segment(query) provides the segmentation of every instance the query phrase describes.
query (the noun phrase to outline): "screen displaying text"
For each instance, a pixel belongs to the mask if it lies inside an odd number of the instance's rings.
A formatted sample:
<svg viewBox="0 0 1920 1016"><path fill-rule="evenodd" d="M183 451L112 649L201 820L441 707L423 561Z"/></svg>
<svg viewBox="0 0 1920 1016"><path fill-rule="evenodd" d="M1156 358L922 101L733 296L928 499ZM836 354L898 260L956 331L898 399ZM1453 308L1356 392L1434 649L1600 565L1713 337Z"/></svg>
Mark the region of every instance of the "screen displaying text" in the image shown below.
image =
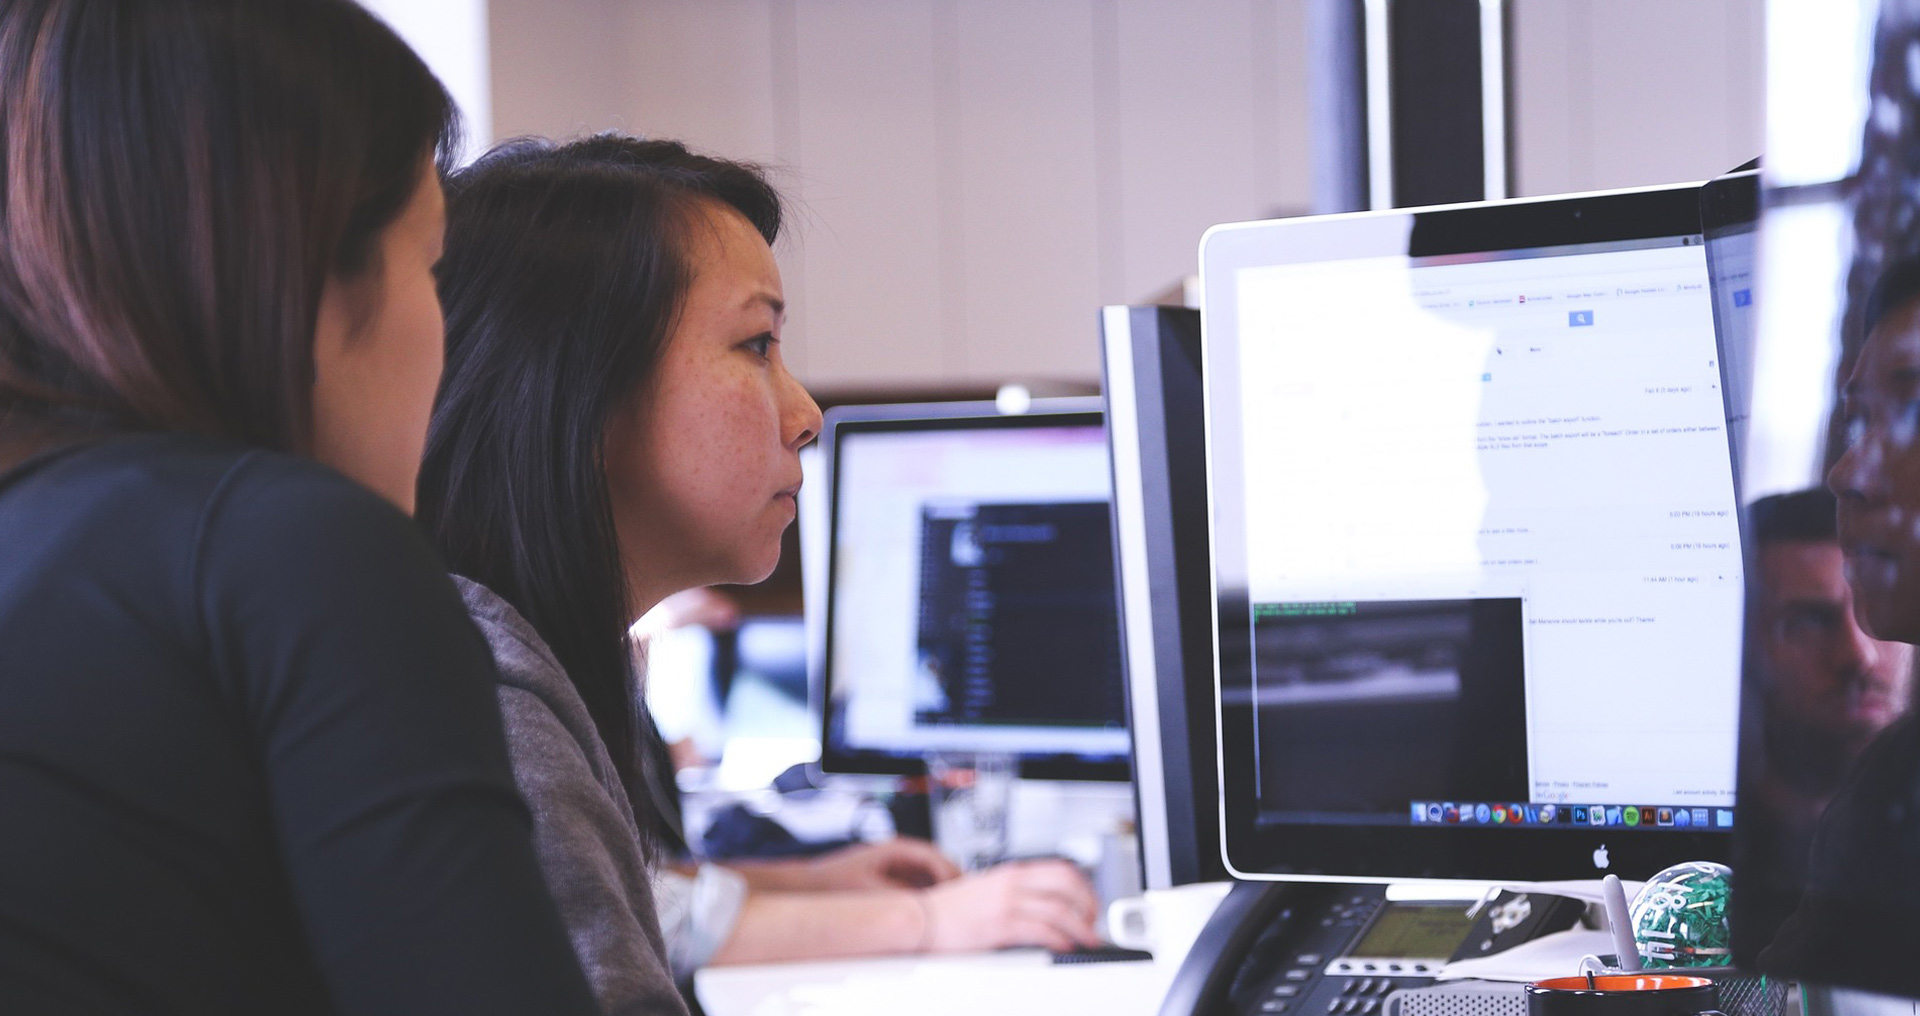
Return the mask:
<svg viewBox="0 0 1920 1016"><path fill-rule="evenodd" d="M1523 656L1525 736L1483 739L1509 757L1515 795L1533 801L1731 805L1742 598L1741 554L1705 254L1694 237L1606 249L1557 249L1449 259L1375 258L1243 270L1239 277L1248 575L1254 605L1346 601L1516 602L1511 617ZM1256 691L1277 686L1256 671Z"/></svg>

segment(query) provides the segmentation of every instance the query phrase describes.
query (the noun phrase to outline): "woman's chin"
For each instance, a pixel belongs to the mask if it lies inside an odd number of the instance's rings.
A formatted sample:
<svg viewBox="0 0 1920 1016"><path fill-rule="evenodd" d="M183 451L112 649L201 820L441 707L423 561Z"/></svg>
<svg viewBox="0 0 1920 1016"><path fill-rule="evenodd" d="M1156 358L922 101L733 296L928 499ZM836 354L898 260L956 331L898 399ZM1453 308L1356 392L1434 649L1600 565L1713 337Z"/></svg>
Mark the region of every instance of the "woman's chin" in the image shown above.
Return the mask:
<svg viewBox="0 0 1920 1016"><path fill-rule="evenodd" d="M776 569L779 562L779 548L777 544L770 553L740 563L734 570L734 577L717 582L712 584L754 585L764 581L771 576Z"/></svg>

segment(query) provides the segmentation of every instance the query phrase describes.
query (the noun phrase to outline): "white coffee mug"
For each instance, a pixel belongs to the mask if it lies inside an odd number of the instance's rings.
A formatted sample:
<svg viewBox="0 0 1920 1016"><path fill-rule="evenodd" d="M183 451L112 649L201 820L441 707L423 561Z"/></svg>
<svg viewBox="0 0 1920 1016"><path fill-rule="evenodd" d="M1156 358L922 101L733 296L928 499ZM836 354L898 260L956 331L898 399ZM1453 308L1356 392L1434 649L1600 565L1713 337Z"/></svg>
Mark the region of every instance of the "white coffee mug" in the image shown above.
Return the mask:
<svg viewBox="0 0 1920 1016"><path fill-rule="evenodd" d="M1155 952L1173 950L1184 951L1197 936L1231 887L1231 883L1201 883L1161 890L1150 890L1144 894L1114 900L1107 910L1107 934L1116 946Z"/></svg>

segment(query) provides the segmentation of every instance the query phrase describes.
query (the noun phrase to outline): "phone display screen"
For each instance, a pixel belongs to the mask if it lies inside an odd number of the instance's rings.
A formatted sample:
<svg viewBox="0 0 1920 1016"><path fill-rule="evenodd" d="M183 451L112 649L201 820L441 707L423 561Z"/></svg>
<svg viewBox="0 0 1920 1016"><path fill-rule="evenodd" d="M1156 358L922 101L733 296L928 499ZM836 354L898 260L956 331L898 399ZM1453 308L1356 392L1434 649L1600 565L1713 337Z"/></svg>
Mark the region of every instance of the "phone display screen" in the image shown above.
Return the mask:
<svg viewBox="0 0 1920 1016"><path fill-rule="evenodd" d="M1460 903L1452 902L1432 904L1388 903L1361 938L1347 953L1351 956L1361 958L1413 958L1450 957L1466 937L1473 923Z"/></svg>

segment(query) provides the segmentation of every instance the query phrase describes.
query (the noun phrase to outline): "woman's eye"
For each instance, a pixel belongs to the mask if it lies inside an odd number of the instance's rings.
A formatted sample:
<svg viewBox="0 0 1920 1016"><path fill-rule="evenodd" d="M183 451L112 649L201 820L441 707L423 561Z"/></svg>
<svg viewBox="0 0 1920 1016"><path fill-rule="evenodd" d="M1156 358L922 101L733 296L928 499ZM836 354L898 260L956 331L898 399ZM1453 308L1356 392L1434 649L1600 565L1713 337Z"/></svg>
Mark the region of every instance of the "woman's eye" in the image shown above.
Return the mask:
<svg viewBox="0 0 1920 1016"><path fill-rule="evenodd" d="M1896 443L1903 447L1911 444L1920 433L1920 400L1907 402L1902 406L1894 428L1893 436Z"/></svg>
<svg viewBox="0 0 1920 1016"><path fill-rule="evenodd" d="M1846 446L1851 447L1859 444L1865 435L1866 425L1862 416L1854 415L1846 418L1844 422L1844 434Z"/></svg>
<svg viewBox="0 0 1920 1016"><path fill-rule="evenodd" d="M778 341L769 333L765 333L747 340L741 345L763 359L769 357L773 344Z"/></svg>

